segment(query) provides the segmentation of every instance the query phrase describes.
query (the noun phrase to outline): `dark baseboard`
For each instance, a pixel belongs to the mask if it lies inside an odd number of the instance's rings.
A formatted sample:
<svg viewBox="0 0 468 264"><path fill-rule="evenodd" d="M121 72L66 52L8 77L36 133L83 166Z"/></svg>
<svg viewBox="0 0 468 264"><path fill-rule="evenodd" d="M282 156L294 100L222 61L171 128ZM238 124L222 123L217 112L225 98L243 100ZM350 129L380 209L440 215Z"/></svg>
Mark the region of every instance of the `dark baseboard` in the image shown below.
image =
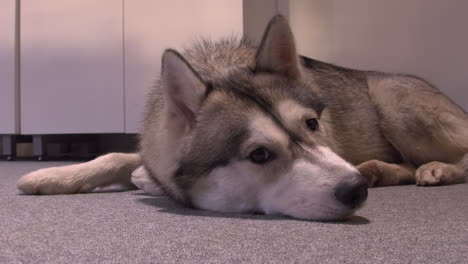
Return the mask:
<svg viewBox="0 0 468 264"><path fill-rule="evenodd" d="M136 152L138 148L138 134L62 134L58 135L52 134L44 135L0 135L1 155L2 159L11 160L88 160L110 152L123 152L127 153Z"/></svg>

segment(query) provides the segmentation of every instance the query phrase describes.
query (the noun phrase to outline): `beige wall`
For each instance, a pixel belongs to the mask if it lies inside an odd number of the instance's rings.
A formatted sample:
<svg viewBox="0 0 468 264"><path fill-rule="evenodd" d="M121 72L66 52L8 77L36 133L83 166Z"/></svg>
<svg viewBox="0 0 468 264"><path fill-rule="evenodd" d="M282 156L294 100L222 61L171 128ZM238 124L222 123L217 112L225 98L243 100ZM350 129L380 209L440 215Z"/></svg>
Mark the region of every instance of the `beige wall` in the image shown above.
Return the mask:
<svg viewBox="0 0 468 264"><path fill-rule="evenodd" d="M329 61L333 59L333 46L331 45L333 42L332 34L333 26L333 1L312 0L306 1L298 0L287 1L289 4L289 10L286 11L280 10L281 13L287 13L292 29L293 29L298 47L298 52L304 55L311 56L316 59L325 61Z"/></svg>
<svg viewBox="0 0 468 264"><path fill-rule="evenodd" d="M418 75L430 81L436 85L459 104L468 110L468 33L468 17L466 13L468 9L468 1L456 0L447 1L431 0L413 0L409 1L401 0L386 1L382 0L363 0L343 1L335 0L333 8L333 52L331 61L349 66L367 69L377 69L394 72L403 72Z"/></svg>
<svg viewBox="0 0 468 264"><path fill-rule="evenodd" d="M278 11L277 0L243 0L243 27L244 35L248 36L252 41L260 42L262 34L270 18L274 16Z"/></svg>
<svg viewBox="0 0 468 264"><path fill-rule="evenodd" d="M253 35L260 35L271 14L282 13L288 17L296 37L299 53L317 59L359 69L370 69L415 74L432 82L468 111L468 36L466 27L468 26L468 1L458 0L445 1L435 0L329 0L262 0L266 5L250 4L252 8L258 8L258 13L254 10L244 11L245 33ZM248 23L258 23L253 25Z"/></svg>

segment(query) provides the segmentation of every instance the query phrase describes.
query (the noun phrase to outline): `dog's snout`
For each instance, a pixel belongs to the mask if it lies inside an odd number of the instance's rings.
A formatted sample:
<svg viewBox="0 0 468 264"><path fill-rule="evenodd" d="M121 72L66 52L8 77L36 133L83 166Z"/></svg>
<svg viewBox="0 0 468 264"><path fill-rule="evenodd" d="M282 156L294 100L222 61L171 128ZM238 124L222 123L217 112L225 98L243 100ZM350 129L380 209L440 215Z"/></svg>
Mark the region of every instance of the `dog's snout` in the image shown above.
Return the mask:
<svg viewBox="0 0 468 264"><path fill-rule="evenodd" d="M342 203L351 208L356 208L364 202L367 197L368 193L368 185L367 181L361 175L358 183L340 183L335 190L335 197Z"/></svg>

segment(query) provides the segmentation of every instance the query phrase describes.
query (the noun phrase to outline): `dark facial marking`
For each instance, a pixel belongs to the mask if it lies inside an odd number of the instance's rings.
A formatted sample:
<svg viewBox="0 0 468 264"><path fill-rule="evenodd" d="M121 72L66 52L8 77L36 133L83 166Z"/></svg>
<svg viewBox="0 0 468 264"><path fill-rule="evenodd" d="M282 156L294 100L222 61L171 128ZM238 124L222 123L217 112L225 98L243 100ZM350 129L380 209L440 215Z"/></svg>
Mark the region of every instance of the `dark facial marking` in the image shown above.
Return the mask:
<svg viewBox="0 0 468 264"><path fill-rule="evenodd" d="M176 184L183 190L189 190L198 179L209 174L214 169L228 165L230 160L239 156L241 143L245 141L248 136L248 132L244 128L244 126L235 122L235 120L222 120L216 117L210 121L213 125L200 125L193 134L192 144L187 144L187 149L183 149L181 157L178 163L179 165L173 176ZM222 127L223 135L220 130L215 128L216 126ZM216 111L214 108L212 111Z"/></svg>
<svg viewBox="0 0 468 264"><path fill-rule="evenodd" d="M256 105L260 110L272 118L272 119L276 124L290 135L291 140L299 142L300 138L297 134L286 127L283 123L279 115L274 108L271 103L264 99L264 97L256 88L251 86L248 82L242 82L238 80L236 82L232 81L225 84L229 89L228 90L241 100L245 100ZM273 87L269 87L266 89L274 89Z"/></svg>

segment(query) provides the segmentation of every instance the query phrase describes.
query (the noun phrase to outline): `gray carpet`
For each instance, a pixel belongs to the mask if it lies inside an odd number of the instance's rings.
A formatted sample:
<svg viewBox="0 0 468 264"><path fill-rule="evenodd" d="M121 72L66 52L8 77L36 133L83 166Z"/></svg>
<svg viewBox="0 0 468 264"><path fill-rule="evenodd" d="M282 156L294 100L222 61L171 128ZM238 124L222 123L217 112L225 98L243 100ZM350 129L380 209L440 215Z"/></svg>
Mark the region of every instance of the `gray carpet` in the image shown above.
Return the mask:
<svg viewBox="0 0 468 264"><path fill-rule="evenodd" d="M66 163L52 162L0 162L0 263L242 263L468 263L468 184L428 188L424 187L404 186L371 189L366 206L347 222L337 223L321 223L258 215L239 215L221 214L183 208L166 198L146 196L140 191L49 196L34 196L16 195L15 182L22 174L34 169Z"/></svg>

